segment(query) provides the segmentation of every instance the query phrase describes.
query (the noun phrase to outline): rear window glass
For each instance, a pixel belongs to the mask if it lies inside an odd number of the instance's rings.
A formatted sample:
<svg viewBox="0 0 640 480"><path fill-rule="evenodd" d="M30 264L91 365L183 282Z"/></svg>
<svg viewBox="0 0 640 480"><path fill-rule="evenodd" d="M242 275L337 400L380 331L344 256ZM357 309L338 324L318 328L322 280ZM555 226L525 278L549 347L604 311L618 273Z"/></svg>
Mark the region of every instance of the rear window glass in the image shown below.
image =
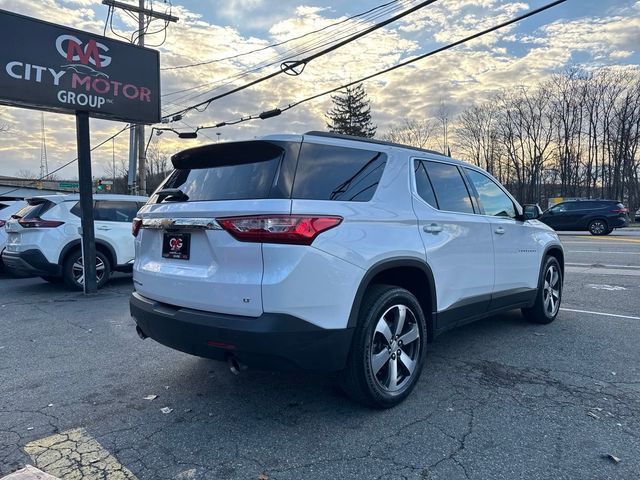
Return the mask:
<svg viewBox="0 0 640 480"><path fill-rule="evenodd" d="M456 165L427 161L425 163L438 203L440 209L445 211L465 213L474 213L473 205L468 190L459 170Z"/></svg>
<svg viewBox="0 0 640 480"><path fill-rule="evenodd" d="M154 195L151 203L162 201L211 201L271 198L278 195L273 192L278 190L277 179L286 148L271 144L260 151L259 146L267 142L243 142L235 144L228 144L223 148L213 146L208 150L203 150L192 157L180 160L178 167L193 164L197 168L178 168L172 172L166 181ZM162 196L162 190L177 189L185 196Z"/></svg>
<svg viewBox="0 0 640 480"><path fill-rule="evenodd" d="M382 175L386 162L386 154L374 151L333 146L303 143L300 154L293 187L293 198L304 199L367 202L372 198Z"/></svg>

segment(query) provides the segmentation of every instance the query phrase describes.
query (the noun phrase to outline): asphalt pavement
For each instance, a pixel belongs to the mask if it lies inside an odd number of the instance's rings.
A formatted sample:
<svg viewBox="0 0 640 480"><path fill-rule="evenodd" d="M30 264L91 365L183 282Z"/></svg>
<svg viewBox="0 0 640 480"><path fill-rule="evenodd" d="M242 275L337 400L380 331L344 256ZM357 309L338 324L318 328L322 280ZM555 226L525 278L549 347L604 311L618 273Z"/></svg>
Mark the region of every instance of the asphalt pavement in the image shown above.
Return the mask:
<svg viewBox="0 0 640 480"><path fill-rule="evenodd" d="M248 370L234 377L223 364L183 354L138 337L128 313L129 278L119 278L95 296L87 297L37 279L0 278L0 477L29 463L61 479L352 479L640 479L640 231L630 230L603 237L575 234L562 235L567 263L563 309L554 323L547 326L527 324L518 311L500 315L447 332L431 344L425 369L418 386L404 404L387 411L370 410L350 401L335 388L333 379L301 373L277 373Z"/></svg>

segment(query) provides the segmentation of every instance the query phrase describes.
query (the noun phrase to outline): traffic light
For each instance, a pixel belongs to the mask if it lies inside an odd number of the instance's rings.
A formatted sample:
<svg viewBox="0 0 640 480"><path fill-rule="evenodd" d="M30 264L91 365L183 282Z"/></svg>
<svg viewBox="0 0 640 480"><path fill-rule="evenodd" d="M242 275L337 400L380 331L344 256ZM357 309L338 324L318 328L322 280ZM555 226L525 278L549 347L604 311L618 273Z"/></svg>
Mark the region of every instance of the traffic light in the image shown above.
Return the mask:
<svg viewBox="0 0 640 480"><path fill-rule="evenodd" d="M99 192L100 191L104 190L104 187L102 179L98 179L96 188Z"/></svg>

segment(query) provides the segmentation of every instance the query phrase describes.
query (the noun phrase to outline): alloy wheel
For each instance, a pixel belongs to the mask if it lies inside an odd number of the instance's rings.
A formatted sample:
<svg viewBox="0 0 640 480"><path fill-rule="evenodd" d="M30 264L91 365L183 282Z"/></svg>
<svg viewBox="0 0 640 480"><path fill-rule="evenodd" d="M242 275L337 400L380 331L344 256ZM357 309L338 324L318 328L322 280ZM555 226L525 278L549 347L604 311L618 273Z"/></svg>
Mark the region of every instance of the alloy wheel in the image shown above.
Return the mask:
<svg viewBox="0 0 640 480"><path fill-rule="evenodd" d="M559 308L560 304L561 287L560 284L560 275L556 265L550 265L545 275L543 289L543 303L545 312L549 318L554 317Z"/></svg>
<svg viewBox="0 0 640 480"><path fill-rule="evenodd" d="M400 391L409 384L413 374L416 369L421 347L420 332L415 315L412 310L405 305L397 304L386 310L377 322L373 335L371 349L371 367L376 381L381 388L393 393Z"/></svg>
<svg viewBox="0 0 640 480"><path fill-rule="evenodd" d="M596 235L600 235L604 233L607 229L607 228L603 221L597 220L593 222L592 221L590 228L591 233L595 234Z"/></svg>
<svg viewBox="0 0 640 480"><path fill-rule="evenodd" d="M84 276L83 257L79 257L73 264L72 268L72 272L74 280L80 285L84 285ZM98 257L96 257L96 279L97 283L100 283L105 273L105 265L103 261Z"/></svg>

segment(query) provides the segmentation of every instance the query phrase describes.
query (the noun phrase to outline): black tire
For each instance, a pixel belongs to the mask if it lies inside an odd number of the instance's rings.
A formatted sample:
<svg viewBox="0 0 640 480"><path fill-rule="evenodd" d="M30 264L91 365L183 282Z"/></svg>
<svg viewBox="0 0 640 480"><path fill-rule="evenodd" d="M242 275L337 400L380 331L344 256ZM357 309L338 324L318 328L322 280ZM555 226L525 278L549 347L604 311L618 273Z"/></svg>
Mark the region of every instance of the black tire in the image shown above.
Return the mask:
<svg viewBox="0 0 640 480"><path fill-rule="evenodd" d="M588 228L589 232L593 235L598 236L606 235L610 233L610 230L607 222L603 219L594 219L589 223Z"/></svg>
<svg viewBox="0 0 640 480"><path fill-rule="evenodd" d="M559 262L554 256L546 256L539 282L535 304L530 308L522 309L522 313L527 320L533 323L542 324L548 324L554 321L558 314L562 298L563 286L563 277ZM557 275L557 280L553 281L553 272L550 280L550 269Z"/></svg>
<svg viewBox="0 0 640 480"><path fill-rule="evenodd" d="M64 282L63 278L58 276L41 276L40 278L50 283L55 284L60 284Z"/></svg>
<svg viewBox="0 0 640 480"><path fill-rule="evenodd" d="M63 266L62 276L65 283L71 289L82 291L84 288L83 282L79 281L77 277L78 271L78 265L82 265L82 256L80 250L75 250L66 256ZM96 254L97 269L99 266L99 271L97 271L97 287L98 289L104 286L109 280L111 273L111 266L109 260L103 253L98 251Z"/></svg>
<svg viewBox="0 0 640 480"><path fill-rule="evenodd" d="M340 374L340 385L347 395L358 402L374 408L390 408L402 402L410 393L417 383L423 367L427 344L427 329L425 316L416 297L406 289L387 285L375 285L369 288L361 305L357 326L345 370ZM404 308L404 320L399 333L397 329ZM376 360L379 368L374 372ZM382 321L386 326L385 335ZM390 343L386 338L392 338Z"/></svg>

